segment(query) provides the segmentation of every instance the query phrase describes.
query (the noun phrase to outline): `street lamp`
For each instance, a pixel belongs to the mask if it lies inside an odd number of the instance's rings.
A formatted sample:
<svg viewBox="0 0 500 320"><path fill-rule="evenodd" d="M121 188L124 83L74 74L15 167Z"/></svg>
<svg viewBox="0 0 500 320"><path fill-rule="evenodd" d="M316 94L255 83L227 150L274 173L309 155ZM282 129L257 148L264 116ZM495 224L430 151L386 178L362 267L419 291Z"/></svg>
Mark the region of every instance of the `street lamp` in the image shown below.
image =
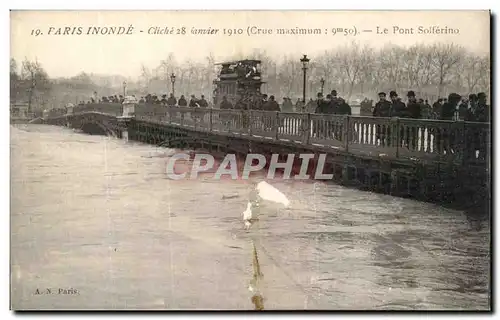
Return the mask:
<svg viewBox="0 0 500 320"><path fill-rule="evenodd" d="M176 77L174 73L173 72L170 76L171 81L172 85L172 95L175 96L175 79Z"/></svg>
<svg viewBox="0 0 500 320"><path fill-rule="evenodd" d="M123 83L123 95L124 99L126 95L126 89L127 83L125 80Z"/></svg>
<svg viewBox="0 0 500 320"><path fill-rule="evenodd" d="M321 92L323 95L324 89L324 87L325 81L323 77L320 79L321 87Z"/></svg>
<svg viewBox="0 0 500 320"><path fill-rule="evenodd" d="M301 59L300 60L303 66L302 68L303 72L303 101L305 105L306 99L306 74L308 66L308 64L310 60L311 59L307 58L307 55L303 55L303 58Z"/></svg>

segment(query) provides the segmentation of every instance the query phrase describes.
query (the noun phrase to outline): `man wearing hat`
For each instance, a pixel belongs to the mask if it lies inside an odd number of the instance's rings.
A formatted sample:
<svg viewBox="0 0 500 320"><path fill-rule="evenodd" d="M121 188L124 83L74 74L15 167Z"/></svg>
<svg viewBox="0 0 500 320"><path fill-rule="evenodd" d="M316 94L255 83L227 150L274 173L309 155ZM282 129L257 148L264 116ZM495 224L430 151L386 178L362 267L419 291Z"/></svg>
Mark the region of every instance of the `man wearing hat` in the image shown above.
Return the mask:
<svg viewBox="0 0 500 320"><path fill-rule="evenodd" d="M444 103L441 109L441 113L440 120L454 120L456 109L457 111L457 106L460 102L461 101L461 97L460 95L455 93L451 93L448 97L447 102Z"/></svg>
<svg viewBox="0 0 500 320"><path fill-rule="evenodd" d="M478 99L476 108L474 112L475 121L482 122L490 122L490 107L487 103L487 96L485 92L480 92L477 96ZM488 148L487 144L486 139L477 139L477 144L479 151L479 159L486 159Z"/></svg>
<svg viewBox="0 0 500 320"><path fill-rule="evenodd" d="M392 104L392 112L391 116L394 117L401 117L403 118L407 116L405 104L400 99L395 91L391 91L390 93L390 97Z"/></svg>
<svg viewBox="0 0 500 320"><path fill-rule="evenodd" d="M416 97L414 91L408 91L407 96L408 100L407 107L407 114L409 118L417 119L421 118L421 104L417 103ZM415 149L418 144L418 131L417 127L410 127L412 128L407 128L406 141L407 148L411 145L412 149Z"/></svg>
<svg viewBox="0 0 500 320"><path fill-rule="evenodd" d="M379 100L375 105L373 112L373 116L376 117L391 117L391 103L387 100L386 99L386 94L385 92L381 92L379 93L378 94Z"/></svg>
<svg viewBox="0 0 500 320"><path fill-rule="evenodd" d="M378 94L379 100L375 105L373 112L373 117L391 117L391 104L386 98L386 92L381 92ZM376 137L380 140L382 145L386 146L390 146L390 126L386 127L384 133L384 129L381 125L377 125L377 130Z"/></svg>
<svg viewBox="0 0 500 320"><path fill-rule="evenodd" d="M400 99L395 91L391 91L390 93L390 97L392 104L392 109L391 116L394 117L406 118L407 116L407 112L405 104ZM401 146L405 140L404 137L405 136L403 126L402 128L401 126L399 136L400 134L400 139L397 143Z"/></svg>
<svg viewBox="0 0 500 320"><path fill-rule="evenodd" d="M422 105L417 102L416 97L414 91L408 91L407 96L408 100L407 107L407 113L409 118L417 119L421 118L421 106Z"/></svg>
<svg viewBox="0 0 500 320"><path fill-rule="evenodd" d="M478 99L476 108L474 113L475 115L476 121L481 122L489 122L490 120L490 109L488 105L487 104L487 98L486 93L482 92L479 92L477 96Z"/></svg>

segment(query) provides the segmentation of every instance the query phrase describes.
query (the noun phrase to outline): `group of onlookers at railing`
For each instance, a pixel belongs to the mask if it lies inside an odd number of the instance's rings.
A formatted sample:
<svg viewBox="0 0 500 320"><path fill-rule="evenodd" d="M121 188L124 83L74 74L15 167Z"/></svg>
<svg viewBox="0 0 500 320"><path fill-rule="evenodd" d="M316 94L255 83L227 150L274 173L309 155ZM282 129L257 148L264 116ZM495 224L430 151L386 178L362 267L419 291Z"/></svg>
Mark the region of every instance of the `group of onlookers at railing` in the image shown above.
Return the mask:
<svg viewBox="0 0 500 320"><path fill-rule="evenodd" d="M486 93L472 94L466 99L455 93L451 93L447 99L440 99L431 107L416 99L414 91L408 91L406 104L400 99L395 91L391 91L389 95L390 100L386 100L386 92L379 92L379 100L374 107L373 112L373 117L392 117L416 119L433 119L453 121L461 120L479 122L489 122L489 107L487 103ZM450 131L444 128L443 129L429 128L428 131L433 137L433 145L435 150L443 149L447 152L455 152L459 142L454 131ZM401 144L414 149L418 146L419 134L417 126L408 127L405 128L401 127L399 135L401 140ZM484 157L485 149L484 133L477 130L469 130L464 138L470 144L474 144ZM377 125L376 138L384 145L390 146L392 142L391 130L390 126L385 128L381 125Z"/></svg>
<svg viewBox="0 0 500 320"><path fill-rule="evenodd" d="M362 115L371 109L371 114L375 117L394 117L424 119L457 120L484 122L489 122L489 115L490 111L485 93L471 94L467 97L462 97L454 92L446 98L440 98L431 106L427 100L417 98L414 91L408 91L406 105L395 91L391 91L387 100L385 91L378 94L379 100L373 108L373 101L366 98L361 103ZM254 94L250 96L243 96L237 101L233 103L224 95L216 107L221 109L256 110L290 112L301 112L329 114L351 115L351 108L345 100L337 96L336 90L332 90L325 98L322 93L318 93L316 100L310 99L306 104L299 98L294 105L290 98L284 97L280 106L273 95L261 94ZM148 104L159 104L167 106L173 106L197 108L207 108L211 106L202 94L198 99L193 93L188 101L183 94L178 100L171 92L169 98L165 93L160 97L154 94L148 94L140 98L137 102ZM124 103L125 97L121 95L109 95L99 99L92 97L85 103ZM80 105L86 102L80 101Z"/></svg>
<svg viewBox="0 0 500 320"><path fill-rule="evenodd" d="M425 101L421 99L417 100L414 91L408 91L406 104L400 99L395 91L391 91L389 95L390 100L386 100L386 93L381 91L378 95L379 99L372 112L374 117L394 117L420 119L458 120L482 122L489 122L489 107L487 104L487 98L484 92L469 95L468 99L452 92L447 99L441 98L434 103L432 107Z"/></svg>
<svg viewBox="0 0 500 320"><path fill-rule="evenodd" d="M440 98L431 106L427 100L417 99L415 91L408 91L406 95L407 101L403 102L395 91L390 91L388 100L386 92L378 93L379 100L372 109L372 116L378 118L427 119L484 122L490 122L490 110L485 93L471 94L467 97L463 97L455 93L450 94L447 98ZM351 107L343 98L339 97L336 90L332 90L325 98L322 93L318 93L315 100L310 99L306 105L299 99L294 106L290 98L285 97L280 107L273 94L269 98L267 94L243 96L234 104L224 95L217 107L223 110L253 110L310 113L329 115L352 115ZM377 123L372 125L377 143L384 146L390 146L395 143L413 149L417 148L422 135L418 125L402 124L397 139L391 123ZM138 104L158 104L167 107L188 107L194 110L181 114L183 119L185 114L196 121L200 121L203 116L202 109L212 107L202 94L198 99L193 93L188 101L183 94L178 100L172 93L168 98L165 94L159 97L153 94L148 94L138 100ZM316 117L311 123L313 136L340 140L344 139L342 122L323 117ZM426 129L434 139L433 145L435 150L455 151L458 141L455 133L449 129L435 127ZM266 130L276 129L286 123L295 122L294 126L306 128L299 118L291 116L287 118L286 114L278 118L261 115L257 115L257 122L261 122ZM221 114L217 115L223 124L232 122L236 125L247 127L250 122L250 116L246 113L242 115L235 113ZM466 140L470 143L474 144L484 157L485 151L485 143L484 134L474 129L467 132ZM100 98L98 102L91 98L90 103L123 103L126 99L121 95ZM51 115L61 115L66 113L66 108L57 108L50 111ZM361 104L366 109L371 108L373 101L366 99ZM356 136L361 127L354 125L352 134ZM134 95L132 100L137 101Z"/></svg>

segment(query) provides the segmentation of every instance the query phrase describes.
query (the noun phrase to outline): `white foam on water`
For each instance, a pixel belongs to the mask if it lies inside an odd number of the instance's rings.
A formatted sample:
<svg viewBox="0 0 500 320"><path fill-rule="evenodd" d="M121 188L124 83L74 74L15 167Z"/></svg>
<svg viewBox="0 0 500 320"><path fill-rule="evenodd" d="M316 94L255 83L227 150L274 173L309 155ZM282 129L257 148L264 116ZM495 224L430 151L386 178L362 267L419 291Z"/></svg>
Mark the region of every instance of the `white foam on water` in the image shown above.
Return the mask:
<svg viewBox="0 0 500 320"><path fill-rule="evenodd" d="M261 181L261 182L257 184L256 189L260 198L269 201L282 204L286 207L288 207L290 203L289 199L280 191L268 183L264 181Z"/></svg>

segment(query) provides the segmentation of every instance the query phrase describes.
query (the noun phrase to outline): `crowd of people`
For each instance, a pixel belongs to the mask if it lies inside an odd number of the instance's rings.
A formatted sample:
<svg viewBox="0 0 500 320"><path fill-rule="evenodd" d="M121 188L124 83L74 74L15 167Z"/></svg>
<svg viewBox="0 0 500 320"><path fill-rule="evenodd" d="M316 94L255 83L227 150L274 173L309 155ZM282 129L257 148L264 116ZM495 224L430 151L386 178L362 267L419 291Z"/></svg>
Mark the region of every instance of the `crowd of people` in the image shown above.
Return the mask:
<svg viewBox="0 0 500 320"><path fill-rule="evenodd" d="M408 91L407 96L407 103L405 104L395 91L390 91L388 100L384 91L378 94L379 100L373 109L373 117L394 117L420 119L458 120L481 122L489 122L489 115L490 111L487 102L487 97L485 93L471 94L467 97L463 97L458 94L454 93L449 94L448 98L440 98L431 106L427 100L417 99L414 91Z"/></svg>
<svg viewBox="0 0 500 320"><path fill-rule="evenodd" d="M378 92L379 101L373 106L373 100L365 99L361 102L361 109L374 117L448 120L455 121L460 120L478 122L490 122L490 107L487 103L487 95L483 92L463 97L453 92L446 98L440 98L431 105L428 101L417 97L414 91L408 91L406 95L406 103L400 98L396 91L390 91L388 100L386 92ZM294 105L290 98L284 97L282 103L278 103L273 95L261 94L240 94L238 99L234 104L227 96L223 96L217 107L221 109L274 111L340 115L352 115L351 107L344 98L339 97L336 90L332 90L325 98L323 93L318 93L316 99L309 99L306 105L299 97ZM187 107L195 109L202 108L211 108L215 106L209 103L202 94L199 99L194 94L190 96L189 100L182 94L178 100L171 92L169 98L165 93L159 97L154 94L148 94L137 100L134 95L130 98L141 104L158 104L167 107ZM416 128L405 128L400 134L402 145L416 147L418 133ZM376 138L380 143L388 146L394 143L390 128L383 129L381 125L376 125ZM318 135L320 131L331 132L326 135L336 139L342 139L339 127L335 129L326 124L316 124L313 130L313 135ZM123 103L126 99L121 95L115 95L96 100L92 98L87 103L101 102L116 103ZM435 143L439 143L442 138L447 138L453 144L453 137L441 132L433 132ZM195 120L200 120L203 114L194 110L189 113ZM220 116L229 122L233 115ZM248 124L249 119L245 118L242 125ZM266 126L272 126L280 124L268 124ZM439 149L439 144L434 146Z"/></svg>
<svg viewBox="0 0 500 320"><path fill-rule="evenodd" d="M490 122L490 112L486 94L482 92L464 97L452 92L447 98L440 98L431 105L427 100L417 98L414 91L408 91L406 95L407 100L406 104L395 91L390 91L388 100L386 92L380 92L378 96L379 100L373 107L373 100L364 99L361 103L361 110L368 110L375 117L394 117L420 119L455 120ZM306 105L299 97L295 103L288 97L284 97L282 103L278 103L273 95L261 94L255 94L248 96L241 96L234 104L224 95L219 105L219 109L256 110L290 112L304 112L320 114L329 114L348 115L352 114L351 106L343 98L339 97L336 90L332 90L325 98L322 93L317 93L317 99L310 98ZM147 94L139 99L137 103L158 104L169 106L173 106L197 108L205 108L214 107L206 100L203 94L199 99L194 94L190 96L189 100L182 94L178 100L171 92L169 98L165 93L159 97L154 94ZM97 100L93 97L87 103L103 102L116 103L123 103L125 97L121 95L111 95ZM82 100L79 104L85 104Z"/></svg>

